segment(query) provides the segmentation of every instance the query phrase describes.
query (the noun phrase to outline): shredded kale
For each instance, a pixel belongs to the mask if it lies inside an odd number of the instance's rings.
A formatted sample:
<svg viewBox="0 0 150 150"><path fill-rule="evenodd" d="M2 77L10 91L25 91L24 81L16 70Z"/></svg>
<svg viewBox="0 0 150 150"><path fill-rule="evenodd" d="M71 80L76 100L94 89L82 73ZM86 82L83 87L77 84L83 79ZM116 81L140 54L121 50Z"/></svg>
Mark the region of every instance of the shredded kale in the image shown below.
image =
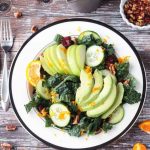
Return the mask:
<svg viewBox="0 0 150 150"><path fill-rule="evenodd" d="M52 122L51 118L47 117L45 117L45 127L50 127L51 126L53 122Z"/></svg>
<svg viewBox="0 0 150 150"><path fill-rule="evenodd" d="M59 34L57 34L54 39L54 41L58 44L60 44L63 38L63 36Z"/></svg>
<svg viewBox="0 0 150 150"><path fill-rule="evenodd" d="M134 88L136 87L136 83L137 83L135 78L130 74L128 74L126 78L125 79L125 80L129 80L129 87L130 85L133 89Z"/></svg>
<svg viewBox="0 0 150 150"><path fill-rule="evenodd" d="M109 123L104 121L102 127L102 128L106 133L107 131L112 129L112 124Z"/></svg>
<svg viewBox="0 0 150 150"><path fill-rule="evenodd" d="M37 103L35 101L31 100L28 104L24 105L27 113L28 113L32 110L31 109L37 106Z"/></svg>
<svg viewBox="0 0 150 150"><path fill-rule="evenodd" d="M129 73L129 62L125 62L127 63L120 63L122 64L116 63L116 75L118 80L120 81L125 79Z"/></svg>
<svg viewBox="0 0 150 150"><path fill-rule="evenodd" d="M79 40L78 38L78 44L83 44L87 46L88 47L92 46L93 45L101 45L102 44L102 40L100 39L95 39L93 35L94 34L90 34L90 35L85 36L81 39L83 40Z"/></svg>
<svg viewBox="0 0 150 150"><path fill-rule="evenodd" d="M105 48L107 56L108 55L113 55L115 52L115 50L112 44L101 43L103 44L101 45Z"/></svg>
<svg viewBox="0 0 150 150"><path fill-rule="evenodd" d="M136 103L140 101L141 94L137 92L134 88L128 85L124 85L124 92L123 103L127 103L132 104Z"/></svg>
<svg viewBox="0 0 150 150"><path fill-rule="evenodd" d="M96 69L100 70L102 70L106 69L105 62L104 60L102 63L97 66L92 68L93 70L92 69L93 73Z"/></svg>
<svg viewBox="0 0 150 150"><path fill-rule="evenodd" d="M78 125L74 125L76 126L73 126L70 128L68 130L69 135L79 137L81 134L81 127Z"/></svg>

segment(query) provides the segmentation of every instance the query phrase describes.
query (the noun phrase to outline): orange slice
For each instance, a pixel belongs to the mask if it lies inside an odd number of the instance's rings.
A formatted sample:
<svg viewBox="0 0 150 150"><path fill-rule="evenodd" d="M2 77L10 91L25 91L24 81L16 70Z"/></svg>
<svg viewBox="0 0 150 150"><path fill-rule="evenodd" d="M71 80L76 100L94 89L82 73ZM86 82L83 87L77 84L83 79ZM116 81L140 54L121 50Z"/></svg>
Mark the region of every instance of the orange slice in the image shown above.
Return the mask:
<svg viewBox="0 0 150 150"><path fill-rule="evenodd" d="M149 134L150 134L150 120L146 120L144 121L139 124L139 128L143 131Z"/></svg>
<svg viewBox="0 0 150 150"><path fill-rule="evenodd" d="M132 150L147 150L146 146L144 144L140 143L136 143L136 145L135 143Z"/></svg>
<svg viewBox="0 0 150 150"><path fill-rule="evenodd" d="M31 61L28 65L26 69L26 77L28 81L32 86L36 86L38 82L41 78L40 76L40 72L41 64L39 60L33 60L35 61Z"/></svg>

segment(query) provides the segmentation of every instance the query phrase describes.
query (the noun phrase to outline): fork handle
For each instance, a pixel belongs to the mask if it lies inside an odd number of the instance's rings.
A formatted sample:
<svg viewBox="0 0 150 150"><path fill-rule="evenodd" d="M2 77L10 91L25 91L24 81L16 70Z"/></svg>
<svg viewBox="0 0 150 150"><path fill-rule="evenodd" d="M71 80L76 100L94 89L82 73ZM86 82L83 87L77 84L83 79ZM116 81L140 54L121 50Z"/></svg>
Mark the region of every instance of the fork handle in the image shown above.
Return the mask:
<svg viewBox="0 0 150 150"><path fill-rule="evenodd" d="M2 80L1 95L2 95L1 100L1 104L4 111L8 111L9 107L9 95L8 80L8 76L7 61L7 53L5 53L4 56L4 63L3 67Z"/></svg>

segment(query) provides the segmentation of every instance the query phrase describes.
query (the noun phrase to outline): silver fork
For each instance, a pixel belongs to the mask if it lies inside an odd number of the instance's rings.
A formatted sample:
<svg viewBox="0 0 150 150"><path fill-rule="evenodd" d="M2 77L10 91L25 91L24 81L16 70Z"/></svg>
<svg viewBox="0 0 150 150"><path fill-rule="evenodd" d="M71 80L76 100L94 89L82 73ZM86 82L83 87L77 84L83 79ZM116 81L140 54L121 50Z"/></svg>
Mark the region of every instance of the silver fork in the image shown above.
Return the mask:
<svg viewBox="0 0 150 150"><path fill-rule="evenodd" d="M6 19L2 19L4 20L1 20L0 26L0 30L1 36L0 35L1 41L0 40L1 44L0 45L1 47L4 51L4 62L3 66L2 79L1 96L1 104L4 111L7 111L9 108L9 93L8 80L8 76L7 59L7 55L8 51L12 48L13 44L13 39L12 32L11 28L10 21Z"/></svg>

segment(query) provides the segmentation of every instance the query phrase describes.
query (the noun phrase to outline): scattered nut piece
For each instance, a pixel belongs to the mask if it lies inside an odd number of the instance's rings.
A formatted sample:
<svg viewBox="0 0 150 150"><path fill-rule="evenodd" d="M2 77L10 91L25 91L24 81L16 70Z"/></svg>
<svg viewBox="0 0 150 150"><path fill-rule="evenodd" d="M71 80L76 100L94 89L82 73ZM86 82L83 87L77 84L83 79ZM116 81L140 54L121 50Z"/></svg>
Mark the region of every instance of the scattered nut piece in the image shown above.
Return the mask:
<svg viewBox="0 0 150 150"><path fill-rule="evenodd" d="M73 123L74 125L79 123L79 115L76 115L74 121L73 119Z"/></svg>
<svg viewBox="0 0 150 150"><path fill-rule="evenodd" d="M38 27L34 25L33 25L31 29L31 32L34 33L38 31Z"/></svg>
<svg viewBox="0 0 150 150"><path fill-rule="evenodd" d="M2 150L12 150L13 146L11 144L7 143L2 143L1 146Z"/></svg>
<svg viewBox="0 0 150 150"><path fill-rule="evenodd" d="M22 17L22 12L18 11L17 10L14 14L15 18L18 18Z"/></svg>
<svg viewBox="0 0 150 150"><path fill-rule="evenodd" d="M115 66L114 64L110 64L108 68L113 75L117 74L116 73Z"/></svg>
<svg viewBox="0 0 150 150"><path fill-rule="evenodd" d="M130 79L126 80L122 83L125 85L129 85L130 80L128 80Z"/></svg>
<svg viewBox="0 0 150 150"><path fill-rule="evenodd" d="M17 125L9 124L11 125L6 125L5 129L8 131L15 131L17 127L15 126Z"/></svg>

